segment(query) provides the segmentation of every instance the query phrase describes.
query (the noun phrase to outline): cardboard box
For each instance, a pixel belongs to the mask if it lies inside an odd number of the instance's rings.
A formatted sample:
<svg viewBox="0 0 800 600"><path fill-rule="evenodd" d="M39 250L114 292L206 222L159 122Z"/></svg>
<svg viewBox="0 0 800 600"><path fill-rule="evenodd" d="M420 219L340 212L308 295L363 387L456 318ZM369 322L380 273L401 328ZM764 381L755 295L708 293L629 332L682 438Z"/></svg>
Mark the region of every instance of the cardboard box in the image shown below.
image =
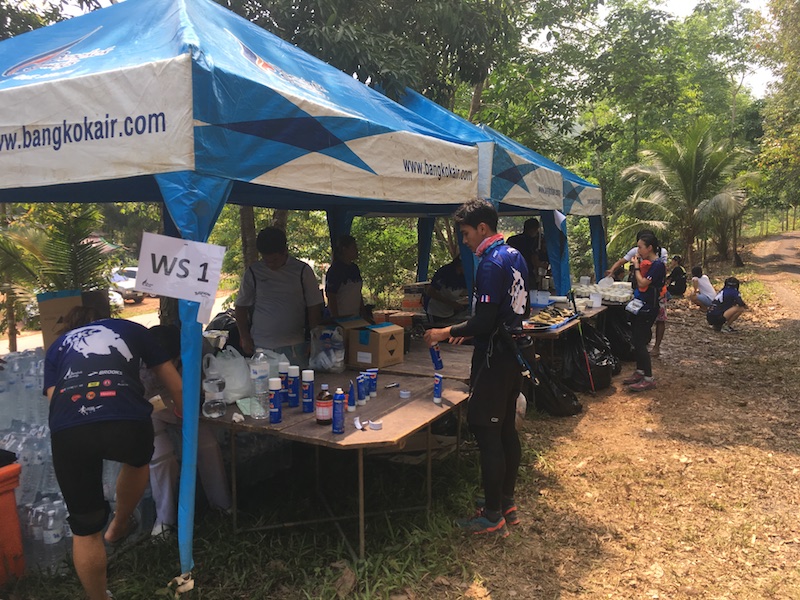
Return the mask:
<svg viewBox="0 0 800 600"><path fill-rule="evenodd" d="M388 320L392 323L401 327L410 329L413 325L413 320L419 313L412 312L408 311L397 311L388 316Z"/></svg>
<svg viewBox="0 0 800 600"><path fill-rule="evenodd" d="M352 330L349 336L347 365L361 369L375 367L379 368L403 362L404 348L404 331L402 327L388 323L383 323Z"/></svg>
<svg viewBox="0 0 800 600"><path fill-rule="evenodd" d="M345 362L348 363L349 353L349 340L351 333L369 325L367 321L360 317L346 317L342 318L335 319L336 324L342 329L343 335L343 340L345 348Z"/></svg>
<svg viewBox="0 0 800 600"><path fill-rule="evenodd" d="M405 292L402 302L402 306L403 310L414 310L416 309L422 311L424 307L423 306L423 294L419 293L413 293Z"/></svg>
<svg viewBox="0 0 800 600"><path fill-rule="evenodd" d="M376 323L382 323L388 321L388 317L392 314L399 311L393 310L373 310L373 318Z"/></svg>
<svg viewBox="0 0 800 600"><path fill-rule="evenodd" d="M62 290L62 291L42 293L37 295L37 299L39 307L44 349L46 351L53 342L61 335L64 324L64 318L73 307L80 306L90 306L96 309L98 319L110 317L110 308L107 290L101 290L85 292L78 290Z"/></svg>

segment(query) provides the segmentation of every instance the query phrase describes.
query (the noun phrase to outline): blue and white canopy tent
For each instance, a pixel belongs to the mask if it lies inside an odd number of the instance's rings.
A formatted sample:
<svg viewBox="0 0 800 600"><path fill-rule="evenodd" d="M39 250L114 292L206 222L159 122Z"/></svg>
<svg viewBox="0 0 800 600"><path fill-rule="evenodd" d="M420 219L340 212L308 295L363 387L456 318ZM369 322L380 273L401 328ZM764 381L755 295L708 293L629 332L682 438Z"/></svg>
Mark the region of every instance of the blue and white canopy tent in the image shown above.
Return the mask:
<svg viewBox="0 0 800 600"><path fill-rule="evenodd" d="M598 185L592 184L574 173L486 125L481 125L480 128L493 138L497 143L531 161L557 171L562 174L563 190L563 206L560 210L563 214L570 215L584 216L589 218L594 265L596 280L600 280L604 276L607 265L607 252L605 234L602 219L602 192Z"/></svg>
<svg viewBox="0 0 800 600"><path fill-rule="evenodd" d="M571 288L568 253L562 231L563 219L556 219L556 211L589 217L596 274L599 280L605 270L606 250L602 221L602 203L600 189L566 169L487 126L473 124L410 89L399 100L401 104L460 139L477 144L479 150L478 195L493 202L501 213L510 214L527 212L535 210L544 216L542 220L555 287L558 294L564 294ZM468 265L472 257L465 254L462 258Z"/></svg>
<svg viewBox="0 0 800 600"><path fill-rule="evenodd" d="M162 201L180 238L205 242L225 202L296 208L335 208L339 206L365 211L377 206L424 210L438 204L452 207L477 194L478 151L332 67L308 55L209 0L132 0L0 42L0 202L113 201ZM192 559L197 420L185 419L179 514L180 569L187 575L193 567ZM200 324L196 322L199 304L180 300L185 414L199 414Z"/></svg>

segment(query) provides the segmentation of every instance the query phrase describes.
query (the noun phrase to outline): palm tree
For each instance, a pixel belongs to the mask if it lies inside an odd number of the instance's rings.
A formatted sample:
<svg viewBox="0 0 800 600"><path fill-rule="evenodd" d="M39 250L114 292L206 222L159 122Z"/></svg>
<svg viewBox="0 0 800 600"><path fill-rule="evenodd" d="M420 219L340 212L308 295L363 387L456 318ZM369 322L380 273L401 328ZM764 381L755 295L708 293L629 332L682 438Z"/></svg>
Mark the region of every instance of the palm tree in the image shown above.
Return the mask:
<svg viewBox="0 0 800 600"><path fill-rule="evenodd" d="M697 235L702 233L715 216L738 215L746 198L745 186L756 178L758 174L750 172L741 173L750 154L747 150L732 145L727 141L714 141L710 122L698 121L680 138L671 135L668 142L639 152L643 162L624 169L621 175L624 180L639 183L625 206L630 208L641 207L651 216L658 216L682 240L688 265L693 265L693 246Z"/></svg>
<svg viewBox="0 0 800 600"><path fill-rule="evenodd" d="M28 227L23 227L14 222L2 228L0 239L0 271L4 276L0 284L0 293L5 297L3 326L7 327L10 351L16 351L16 327L18 311L33 300L37 292L76 289L87 291L108 288L108 282L105 273L108 267L107 260L97 245L85 242L91 233L97 229L101 220L100 214L94 205L66 203L48 205L39 217L43 223Z"/></svg>

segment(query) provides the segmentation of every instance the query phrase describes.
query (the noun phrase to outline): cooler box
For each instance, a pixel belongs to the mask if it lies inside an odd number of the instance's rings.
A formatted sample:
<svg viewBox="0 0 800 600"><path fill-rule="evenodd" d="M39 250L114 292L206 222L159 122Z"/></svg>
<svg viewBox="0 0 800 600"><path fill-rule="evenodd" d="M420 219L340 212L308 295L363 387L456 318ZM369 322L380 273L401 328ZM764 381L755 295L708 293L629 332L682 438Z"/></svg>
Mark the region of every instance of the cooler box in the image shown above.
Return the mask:
<svg viewBox="0 0 800 600"><path fill-rule="evenodd" d="M21 530L17 510L14 490L18 486L21 467L17 462L0 468L0 586L4 585L12 578L21 578L25 568Z"/></svg>
<svg viewBox="0 0 800 600"><path fill-rule="evenodd" d="M348 357L347 364L353 367L361 369L368 368L379 368L403 362L404 346L404 328L390 323L382 323L350 331L348 346Z"/></svg>

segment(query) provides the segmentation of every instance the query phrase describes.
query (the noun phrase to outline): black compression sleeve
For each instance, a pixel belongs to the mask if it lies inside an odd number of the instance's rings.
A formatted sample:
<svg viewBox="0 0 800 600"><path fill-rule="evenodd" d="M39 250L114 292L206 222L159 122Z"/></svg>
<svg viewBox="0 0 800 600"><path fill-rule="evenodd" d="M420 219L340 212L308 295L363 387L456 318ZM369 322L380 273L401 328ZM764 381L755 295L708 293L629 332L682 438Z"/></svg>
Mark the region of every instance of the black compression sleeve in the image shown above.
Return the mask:
<svg viewBox="0 0 800 600"><path fill-rule="evenodd" d="M476 313L468 321L451 327L451 337L464 337L485 335L489 335L494 329L496 322L499 309L499 305L492 303L478 303L476 306Z"/></svg>

